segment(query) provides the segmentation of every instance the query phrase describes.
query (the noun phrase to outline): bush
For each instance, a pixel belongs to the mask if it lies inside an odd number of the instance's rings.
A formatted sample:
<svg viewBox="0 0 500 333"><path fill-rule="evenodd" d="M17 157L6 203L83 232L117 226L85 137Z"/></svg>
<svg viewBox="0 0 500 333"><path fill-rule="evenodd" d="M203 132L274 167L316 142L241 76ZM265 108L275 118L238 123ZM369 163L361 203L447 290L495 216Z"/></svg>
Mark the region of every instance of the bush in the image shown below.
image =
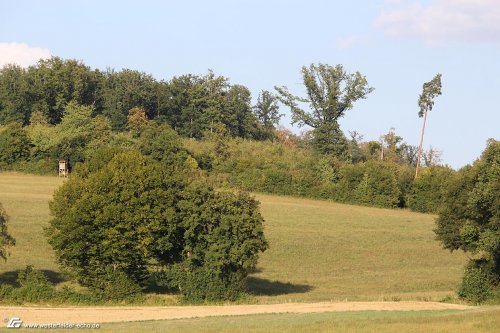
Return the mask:
<svg viewBox="0 0 500 333"><path fill-rule="evenodd" d="M55 290L53 285L48 280L44 273L38 270L34 270L32 266L27 266L24 271L19 272L17 282L20 287L12 290L10 297L17 302L22 302L37 303L51 300L55 295Z"/></svg>
<svg viewBox="0 0 500 333"><path fill-rule="evenodd" d="M181 264L175 265L172 271L174 275L173 281L185 299L192 301L207 301L234 300L245 291L244 282L248 273L254 269L257 263L258 253L266 250L268 246L263 234L263 220L258 208L258 202L245 193L234 194L229 192L215 192L205 185L200 183L193 183L186 191L185 197L180 206L183 217L184 241L184 259Z"/></svg>
<svg viewBox="0 0 500 333"><path fill-rule="evenodd" d="M2 130L0 130L0 165L11 165L17 161L25 160L29 157L30 153L30 149L31 143L27 133L20 123L12 123L7 126Z"/></svg>
<svg viewBox="0 0 500 333"><path fill-rule="evenodd" d="M209 301L215 301L228 300L233 301L244 295L245 287L245 279L246 273L238 272L232 272L228 274L222 274L208 267L195 267L183 264L180 264L173 267L159 276L159 284L166 286L172 289L179 290L182 297L182 302L195 303L201 303Z"/></svg>
<svg viewBox="0 0 500 333"><path fill-rule="evenodd" d="M398 206L400 192L397 181L396 174L396 167L394 164L390 163L375 161L368 161L362 166L363 174L357 187L355 188L353 201L357 203L382 207L394 208ZM360 169L360 164L356 166Z"/></svg>
<svg viewBox="0 0 500 333"><path fill-rule="evenodd" d="M107 270L103 275L99 276L97 280L93 282L93 293L100 299L107 301L136 301L143 297L142 289L139 285L123 272L118 270Z"/></svg>
<svg viewBox="0 0 500 333"><path fill-rule="evenodd" d="M470 262L465 271L462 280L458 293L459 297L464 299L472 303L477 304L482 303L493 296L493 291L498 282L494 273L492 272L491 263L483 260L476 260Z"/></svg>
<svg viewBox="0 0 500 333"><path fill-rule="evenodd" d="M406 201L408 207L415 211L427 213L430 212L435 213L439 212L443 202L443 198L447 189L450 180L454 173L449 167L432 167L424 169L414 181L407 194Z"/></svg>
<svg viewBox="0 0 500 333"><path fill-rule="evenodd" d="M16 242L14 238L9 234L7 228L8 216L1 203L0 204L0 258L6 260L9 253L7 252L7 248L11 246L14 246Z"/></svg>
<svg viewBox="0 0 500 333"><path fill-rule="evenodd" d="M57 175L58 171L58 159L45 158L44 159L24 161L20 161L15 163L12 167L13 170L26 173L41 175Z"/></svg>

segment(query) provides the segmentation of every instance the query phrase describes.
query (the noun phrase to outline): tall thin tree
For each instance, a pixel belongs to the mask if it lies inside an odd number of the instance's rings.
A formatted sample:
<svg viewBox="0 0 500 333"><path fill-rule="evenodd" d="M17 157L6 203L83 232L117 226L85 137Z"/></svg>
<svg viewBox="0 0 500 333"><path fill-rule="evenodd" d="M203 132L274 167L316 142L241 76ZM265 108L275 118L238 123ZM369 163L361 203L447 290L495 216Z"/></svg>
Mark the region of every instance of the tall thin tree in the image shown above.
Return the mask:
<svg viewBox="0 0 500 333"><path fill-rule="evenodd" d="M424 119L418 152L416 168L415 179L418 175L422 150L423 140L425 129L426 124L427 112L432 110L434 103L434 98L441 95L441 74L436 74L434 78L430 81L423 84L423 90L418 102L420 109L419 114L418 112L419 117L423 117Z"/></svg>

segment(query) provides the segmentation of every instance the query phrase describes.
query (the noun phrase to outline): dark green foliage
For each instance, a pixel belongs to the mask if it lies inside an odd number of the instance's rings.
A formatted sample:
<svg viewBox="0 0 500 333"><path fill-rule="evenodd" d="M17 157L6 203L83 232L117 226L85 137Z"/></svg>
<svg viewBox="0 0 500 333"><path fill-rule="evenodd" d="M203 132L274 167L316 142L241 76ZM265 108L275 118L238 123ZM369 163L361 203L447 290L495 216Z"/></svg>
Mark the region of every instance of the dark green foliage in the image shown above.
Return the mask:
<svg viewBox="0 0 500 333"><path fill-rule="evenodd" d="M217 187L227 185L248 190L280 194L297 195L334 200L344 202L384 207L391 207L404 206L404 195L413 180L411 172L406 166L384 161L368 161L363 163L353 164L334 158L313 153L310 150L276 143L250 141L246 140L227 140L228 158L222 160L214 158L210 159L211 165L210 178ZM193 156L198 160L210 156L214 146L208 142L189 141L185 143Z"/></svg>
<svg viewBox="0 0 500 333"><path fill-rule="evenodd" d="M7 65L0 69L0 124L5 124L13 122L27 123L31 113L33 101L31 96L30 87L26 73L26 70L16 65Z"/></svg>
<svg viewBox="0 0 500 333"><path fill-rule="evenodd" d="M475 304L480 304L492 297L494 290L498 284L498 275L494 275L490 262L483 260L471 260L468 265L464 273L458 292L459 297Z"/></svg>
<svg viewBox="0 0 500 333"><path fill-rule="evenodd" d="M92 291L95 297L104 301L126 301L131 302L136 301L142 297L142 288L125 273L119 270L107 269L92 287Z"/></svg>
<svg viewBox="0 0 500 333"><path fill-rule="evenodd" d="M167 124L157 125L153 124L143 131L137 143L137 148L145 155L149 156L154 159L161 162L163 166L173 173L180 173L186 171L192 170L197 168L197 163L182 146L182 141L176 132Z"/></svg>
<svg viewBox="0 0 500 333"><path fill-rule="evenodd" d="M145 110L146 116L150 119L158 115L160 106L159 103L163 100L161 95L165 89L165 83L156 81L152 76L135 70L125 69L118 72L111 70L106 71L103 75L100 91L102 95L103 105L103 114L110 119L113 130L117 130L121 131L126 129L128 115L130 110L134 108L141 108Z"/></svg>
<svg viewBox="0 0 500 333"><path fill-rule="evenodd" d="M498 285L500 274L500 197L497 193L500 193L500 141L490 140L480 159L475 162L473 166L462 169L451 181L444 199L444 207L437 220L437 227L435 232L445 248L452 250L460 249L475 255L477 259L485 262L481 269L489 268L491 272L495 277L494 282ZM468 294L468 298L473 297Z"/></svg>
<svg viewBox="0 0 500 333"><path fill-rule="evenodd" d="M433 167L421 170L418 178L417 176L407 194L406 201L406 205L412 210L425 213L427 212L438 213L442 205L444 195L448 188L448 183L453 176L453 170L446 167Z"/></svg>
<svg viewBox="0 0 500 333"><path fill-rule="evenodd" d="M164 142L150 151L151 156L162 157L160 162L135 151L117 152L113 150L102 150L96 153L91 160L77 167L70 178L55 194L50 206L54 218L50 223L47 233L60 263L76 275L80 283L114 299L130 299L138 295L139 287L150 275L154 268L180 265L186 269L186 275L176 281L187 281L188 277L193 277L191 286L202 286L194 283L204 276L217 276L219 280L212 281L213 288L222 290L220 295L238 295L243 292L242 282L250 270L255 267L258 254L267 247L262 230L262 219L256 201L245 194L219 193L207 186L196 182L187 188L183 177L173 171L180 167L174 164L174 169L165 167L164 159L178 163L176 156L179 152L168 147L175 135L168 128L160 127L160 137L164 134ZM203 299L212 300L217 297L208 295ZM195 291L198 295L205 291Z"/></svg>
<svg viewBox="0 0 500 333"><path fill-rule="evenodd" d="M11 123L3 129L0 128L0 166L5 165L11 165L18 161L20 161L28 159L30 154L31 143L27 133L20 123Z"/></svg>
<svg viewBox="0 0 500 333"><path fill-rule="evenodd" d="M0 204L0 258L6 260L8 255L7 248L15 245L15 239L8 233L7 226L8 216L1 203Z"/></svg>
<svg viewBox="0 0 500 333"><path fill-rule="evenodd" d="M136 108L144 110L145 118L169 124L179 133L184 136L201 138L204 131L209 130L216 124L223 124L227 127L229 135L234 137L259 138L262 133L255 115L252 111L250 90L241 85L231 85L228 79L210 72L205 76L191 75L176 77L169 81L158 81L150 75L142 72L126 69L119 71L109 70L104 73L98 70L93 70L76 60L65 60L55 57L47 60L42 60L27 69L11 65L0 68L0 125L15 121L27 125L31 119L32 114L36 114L52 125L61 123L67 104L71 102L93 108L92 116L105 115L114 131L123 131L127 129L127 118L129 110Z"/></svg>
<svg viewBox="0 0 500 333"><path fill-rule="evenodd" d="M346 161L351 159L349 142L339 127L337 123L326 123L313 130L313 135L312 144L315 149L320 153L324 155L330 155L334 156L339 159Z"/></svg>
<svg viewBox="0 0 500 333"><path fill-rule="evenodd" d="M229 300L233 301L239 298L245 290L245 281L246 273L242 274L237 272L232 272L229 274L221 274L217 271L210 268L195 266L178 265L164 276L165 281L169 281L169 285L180 291L183 301L191 303L200 303L210 301L214 301Z"/></svg>
<svg viewBox="0 0 500 333"><path fill-rule="evenodd" d="M44 273L38 270L34 270L32 266L27 266L25 270L18 273L17 283L19 284L19 288L13 289L11 292L10 298L18 301L34 303L47 301L51 299L55 296L55 288L48 280Z"/></svg>
<svg viewBox="0 0 500 333"><path fill-rule="evenodd" d="M38 303L51 304L84 304L89 305L93 304L126 303L133 303L141 301L143 297L139 286L128 279L128 277L120 272L110 272L104 276L99 287L90 291L77 291L67 286L57 289L48 279L44 272L39 270L35 270L32 266L28 266L18 273L17 282L14 286L7 284L0 284L0 301L12 304Z"/></svg>
<svg viewBox="0 0 500 333"><path fill-rule="evenodd" d="M260 139L274 139L274 134L275 126L277 126L281 117L285 114L279 114L278 98L268 91L264 90L259 93L256 104L253 108L254 112L258 119L261 131Z"/></svg>
<svg viewBox="0 0 500 333"><path fill-rule="evenodd" d="M31 174L46 175L57 175L58 169L58 163L57 159L45 158L43 159L39 159L24 161L16 162L12 167L13 170L17 171Z"/></svg>
<svg viewBox="0 0 500 333"><path fill-rule="evenodd" d="M24 69L17 66L7 66L0 70L0 122L19 121L27 125L32 112L40 112L52 124L56 124L61 120L66 104L71 101L86 105L93 105L100 111L99 83L101 79L101 74L98 70L94 71L77 60L63 60L56 57L46 60L41 60L34 66Z"/></svg>
<svg viewBox="0 0 500 333"><path fill-rule="evenodd" d="M267 249L268 245L264 238L262 223L263 219L258 209L258 202L245 193L234 194L229 192L214 192L204 184L195 182L186 189L183 200L179 204L181 210L184 245L183 252L184 261L171 269L171 285L177 286L187 301L199 301L234 300L245 291L245 279L249 272L254 269L257 263L258 253Z"/></svg>
<svg viewBox="0 0 500 333"><path fill-rule="evenodd" d="M388 207L392 208L397 207L399 202L400 190L399 191L396 175L397 169L394 164L386 163L375 161L369 161L364 164L364 171L363 176L354 191L355 201L357 203L383 207Z"/></svg>
<svg viewBox="0 0 500 333"><path fill-rule="evenodd" d="M178 257L178 233L177 226L180 222L176 215L176 205L183 185L179 181L168 176L157 162L133 151L116 154L107 164L99 165L101 161L94 161L83 165L73 173L72 177L55 194L50 207L54 217L48 230L49 242L53 247L60 263L76 273L81 283L88 286L94 286L99 283L99 279L110 269L124 271L133 281L140 282L147 278L147 264L154 259L167 264Z"/></svg>

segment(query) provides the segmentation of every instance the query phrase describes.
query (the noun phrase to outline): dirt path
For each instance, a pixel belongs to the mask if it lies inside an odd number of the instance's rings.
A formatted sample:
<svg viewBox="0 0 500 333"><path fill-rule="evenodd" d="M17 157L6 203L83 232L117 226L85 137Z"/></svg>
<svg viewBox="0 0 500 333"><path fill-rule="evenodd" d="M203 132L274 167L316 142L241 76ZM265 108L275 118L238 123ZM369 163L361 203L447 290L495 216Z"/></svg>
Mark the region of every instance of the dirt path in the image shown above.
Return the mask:
<svg viewBox="0 0 500 333"><path fill-rule="evenodd" d="M260 305L197 306L147 307L62 307L58 308L44 307L24 307L0 306L0 320L15 317L21 318L24 323L98 323L128 321L172 319L215 316L241 315L274 313L302 313L352 311L367 311L371 310L380 311L444 310L449 309L463 310L473 308L465 305L430 302L324 302L322 303L295 303Z"/></svg>

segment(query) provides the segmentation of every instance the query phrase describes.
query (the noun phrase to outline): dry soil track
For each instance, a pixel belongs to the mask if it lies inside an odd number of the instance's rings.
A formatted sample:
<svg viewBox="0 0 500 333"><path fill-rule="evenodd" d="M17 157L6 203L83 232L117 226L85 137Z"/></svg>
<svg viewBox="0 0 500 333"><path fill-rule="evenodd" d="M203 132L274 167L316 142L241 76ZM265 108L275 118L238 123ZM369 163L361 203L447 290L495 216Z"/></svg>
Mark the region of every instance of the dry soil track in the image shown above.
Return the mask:
<svg viewBox="0 0 500 333"><path fill-rule="evenodd" d="M190 318L197 317L220 316L243 315L273 313L303 313L326 312L357 311L407 311L430 310L446 310L451 309L460 310L471 309L472 307L463 305L432 302L323 302L321 303L294 303L258 305L195 306L147 307L26 307L0 306L0 313L2 319L16 317L21 318L24 323L97 323L131 321Z"/></svg>

